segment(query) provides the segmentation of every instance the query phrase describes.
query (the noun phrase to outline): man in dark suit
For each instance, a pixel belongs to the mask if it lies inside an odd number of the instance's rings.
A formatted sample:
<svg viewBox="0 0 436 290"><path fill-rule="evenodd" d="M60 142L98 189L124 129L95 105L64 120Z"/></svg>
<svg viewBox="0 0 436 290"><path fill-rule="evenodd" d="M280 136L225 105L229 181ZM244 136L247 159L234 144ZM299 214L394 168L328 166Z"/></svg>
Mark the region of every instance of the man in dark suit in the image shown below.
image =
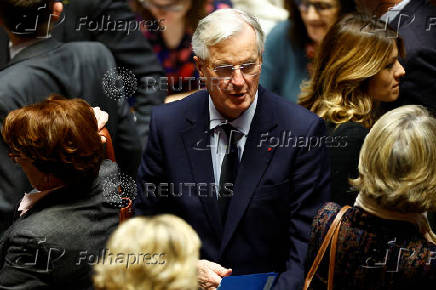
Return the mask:
<svg viewBox="0 0 436 290"><path fill-rule="evenodd" d="M58 3L54 4L49 0L32 1L34 5L24 9L17 0L1 1L0 12L0 22L8 31L13 44L11 51L12 59L7 66L0 70L0 124L9 111L43 100L53 93L57 93L69 98L84 98L91 106L99 106L109 114L109 120L107 127L112 136L117 161L122 171L135 177L140 160L141 148L138 136L134 126L133 117L125 100L121 103L111 99L104 94L102 86L102 79L106 72L115 66L114 60L109 50L101 44L89 42L62 44L51 38L37 38L48 30L48 19L55 20L61 9ZM8 156L8 150L3 141L0 140L0 233L7 228L11 220L13 209L23 193L31 189L30 185L20 168L12 162ZM33 17L39 17L38 28L31 34L22 34L19 25L21 20L19 16L26 13L30 23ZM46 4L47 9L38 10L41 4ZM19 30L13 33L14 28Z"/></svg>
<svg viewBox="0 0 436 290"><path fill-rule="evenodd" d="M392 28L397 29L399 35L404 41L406 56L401 62L406 72L400 83L400 98L390 106L389 109L403 105L409 104L422 105L436 113L436 99L435 97L436 85L436 4L428 0L373 0L367 1L355 0L361 10L386 20Z"/></svg>
<svg viewBox="0 0 436 290"><path fill-rule="evenodd" d="M330 169L323 138L326 133L323 121L312 113L258 86L263 50L263 33L258 23L254 18L239 10L223 9L214 12L201 21L193 37L193 48L196 55L195 59L201 76L206 78L207 89L196 93L183 100L153 108L150 135L138 175L138 186L140 193L135 203L136 215L148 215L167 212L181 216L196 230L202 241L199 281L203 289L215 289L223 276L275 271L281 273L273 289L302 289L303 269L312 219L318 207L330 198Z"/></svg>
<svg viewBox="0 0 436 290"><path fill-rule="evenodd" d="M137 87L131 100L136 120L135 124L142 146L145 146L152 106L162 103L167 94L166 90L161 90L150 85L157 83L161 77L165 77L165 74L149 43L139 30L139 23L130 9L126 0L70 0L63 4L60 0L58 5L63 5L63 13L60 17L60 21L53 27L52 34L58 42L95 41L103 43L113 54L116 64L113 68L120 67L131 71L137 79ZM5 32L0 27L0 67L6 65L9 60L8 55L8 45L9 41ZM129 86L126 80L125 85Z"/></svg>

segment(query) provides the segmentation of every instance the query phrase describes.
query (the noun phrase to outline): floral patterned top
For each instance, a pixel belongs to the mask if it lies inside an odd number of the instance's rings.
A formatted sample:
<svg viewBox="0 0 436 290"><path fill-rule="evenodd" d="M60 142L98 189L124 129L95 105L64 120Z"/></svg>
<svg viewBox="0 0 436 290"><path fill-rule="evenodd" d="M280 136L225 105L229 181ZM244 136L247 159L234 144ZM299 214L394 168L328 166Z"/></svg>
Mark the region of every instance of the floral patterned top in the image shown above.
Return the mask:
<svg viewBox="0 0 436 290"><path fill-rule="evenodd" d="M436 245L426 241L415 225L406 222L382 219L369 213L358 207L353 207L344 214L338 238L334 279L334 289L354 290L381 289L432 289L436 281ZM306 276L312 264L324 237L336 215L341 207L334 203L326 203L318 212L314 219L306 264ZM329 256L328 248L309 289L327 289Z"/></svg>
<svg viewBox="0 0 436 290"><path fill-rule="evenodd" d="M152 46L153 50L157 55L165 71L168 78L168 93L170 94L187 92L197 88L194 78L198 78L198 72L196 71L193 59L194 53L193 53L191 44L193 31L187 30L180 43L177 48L168 48L165 43L163 36L159 27L160 23L157 21L153 22L157 26L153 28L141 26L142 33L146 36ZM208 14L209 14L217 9L229 8L233 7L230 0L208 0L205 8Z"/></svg>

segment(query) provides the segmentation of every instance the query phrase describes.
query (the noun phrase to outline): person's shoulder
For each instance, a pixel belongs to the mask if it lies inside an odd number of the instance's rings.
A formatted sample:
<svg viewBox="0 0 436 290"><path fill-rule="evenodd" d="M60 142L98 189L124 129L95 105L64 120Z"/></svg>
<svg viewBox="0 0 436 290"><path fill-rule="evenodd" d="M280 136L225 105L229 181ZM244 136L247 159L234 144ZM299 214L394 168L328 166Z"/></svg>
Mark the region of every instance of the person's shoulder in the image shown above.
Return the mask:
<svg viewBox="0 0 436 290"><path fill-rule="evenodd" d="M78 42L73 42L63 43L61 47L59 47L59 53L58 57L76 59L80 63L85 64L88 66L98 66L107 71L107 72L111 77L110 71L116 72L121 77L125 78L129 78L131 73L125 68L117 68L112 54L108 48L103 44L99 42L83 41Z"/></svg>
<svg viewBox="0 0 436 290"><path fill-rule="evenodd" d="M38 65L32 61L23 61L6 67L0 71L0 107L4 109L12 110L28 104L29 100L26 94L29 93L33 96L32 103L43 99L40 97L35 95L35 90L34 92L36 78L34 77L39 69Z"/></svg>
<svg viewBox="0 0 436 290"><path fill-rule="evenodd" d="M404 39L407 50L406 59L410 49L416 47L418 50L420 47L429 48L434 48L436 32L430 20L436 16L436 6L427 0L415 0L409 2L403 9L400 15L409 16L409 20L413 15L413 21L402 20L406 23L396 23L402 21L401 17L397 16L394 20L394 25L398 25L400 36Z"/></svg>
<svg viewBox="0 0 436 290"><path fill-rule="evenodd" d="M335 215L340 211L341 207L340 205L334 202L327 202L320 207L318 211L318 215L324 214L329 216L334 215Z"/></svg>
<svg viewBox="0 0 436 290"><path fill-rule="evenodd" d="M29 214L29 215L19 219L14 222L7 231L6 234L11 241L13 240L17 243L23 242L24 245L31 241L35 242L42 238L41 242L47 242L47 240L53 240L53 232L56 227L54 221L60 218L58 215L55 220L51 214L50 209L46 209L35 214Z"/></svg>
<svg viewBox="0 0 436 290"><path fill-rule="evenodd" d="M277 50L278 48L283 46L287 47L286 43L290 44L289 39L289 30L291 26L289 20L284 20L286 21L282 21L275 25L267 35L265 44L266 48Z"/></svg>
<svg viewBox="0 0 436 290"><path fill-rule="evenodd" d="M431 3L432 0L415 0L411 1L403 8L402 13L406 13L407 16L409 12L410 13L416 16L416 15L423 16L434 16L433 14L436 10L436 4Z"/></svg>
<svg viewBox="0 0 436 290"><path fill-rule="evenodd" d="M261 89L261 90L266 102L270 102L274 107L274 115L278 118L282 120L286 120L290 122L297 123L302 126L308 125L310 126L314 122L320 122L321 119L314 113L308 110L302 106L294 103L281 96L278 95L264 88Z"/></svg>
<svg viewBox="0 0 436 290"><path fill-rule="evenodd" d="M341 207L339 204L332 202L328 202L324 204L318 209L317 213L314 218L313 222L313 226L314 230L318 230L322 232L324 232L328 230L329 226L333 221L334 219L341 209Z"/></svg>
<svg viewBox="0 0 436 290"><path fill-rule="evenodd" d="M369 129L365 127L360 123L356 122L353 122L349 121L351 122L346 122L339 125L334 131L334 135L345 136L360 138L358 137L363 138L369 133Z"/></svg>
<svg viewBox="0 0 436 290"><path fill-rule="evenodd" d="M77 16L84 16L89 15L89 17L94 17L99 15L102 11L108 7L114 2L125 2L123 1L101 0L75 0L73 1L68 1L68 3L64 5L64 9L67 13L71 13Z"/></svg>
<svg viewBox="0 0 436 290"><path fill-rule="evenodd" d="M163 104L156 106L154 106L152 110L155 117L160 118L164 118L166 117L174 120L174 118L186 116L187 111L195 110L199 110L201 106L207 105L207 100L209 95L207 90L200 90L180 100L177 100L169 103Z"/></svg>
<svg viewBox="0 0 436 290"><path fill-rule="evenodd" d="M287 35L289 30L291 26L291 24L290 20L285 20L277 23L271 30L268 35L269 38L275 38L282 37L285 35Z"/></svg>
<svg viewBox="0 0 436 290"><path fill-rule="evenodd" d="M75 42L61 43L63 44L59 48L65 50L69 50L82 54L89 55L89 57L102 57L108 54L111 54L109 49L103 44L99 42L91 41L81 41L79 42Z"/></svg>
<svg viewBox="0 0 436 290"><path fill-rule="evenodd" d="M20 77L16 77L23 73L22 68L24 64L24 66L28 63L24 62L19 62L15 64L7 66L1 69L0 70L0 80L1 78L0 86L3 87L6 85L10 85L11 84L6 81L6 79L14 79L17 81L21 81L25 80ZM26 68L26 72L28 71Z"/></svg>

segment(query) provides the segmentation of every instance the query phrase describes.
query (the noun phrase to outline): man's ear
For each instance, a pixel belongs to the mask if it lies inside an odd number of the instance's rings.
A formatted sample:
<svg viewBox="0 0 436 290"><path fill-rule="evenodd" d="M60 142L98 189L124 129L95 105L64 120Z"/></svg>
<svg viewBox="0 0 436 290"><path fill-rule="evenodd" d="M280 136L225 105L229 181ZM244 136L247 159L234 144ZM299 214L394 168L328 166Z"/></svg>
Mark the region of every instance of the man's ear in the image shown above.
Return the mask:
<svg viewBox="0 0 436 290"><path fill-rule="evenodd" d="M204 77L204 73L203 70L205 65L204 64L198 57L199 56L194 56L193 59L195 63L195 65L197 69L199 72L200 77Z"/></svg>
<svg viewBox="0 0 436 290"><path fill-rule="evenodd" d="M61 2L55 2L53 3L52 12L52 18L53 22L57 22L59 19L63 11L63 3Z"/></svg>

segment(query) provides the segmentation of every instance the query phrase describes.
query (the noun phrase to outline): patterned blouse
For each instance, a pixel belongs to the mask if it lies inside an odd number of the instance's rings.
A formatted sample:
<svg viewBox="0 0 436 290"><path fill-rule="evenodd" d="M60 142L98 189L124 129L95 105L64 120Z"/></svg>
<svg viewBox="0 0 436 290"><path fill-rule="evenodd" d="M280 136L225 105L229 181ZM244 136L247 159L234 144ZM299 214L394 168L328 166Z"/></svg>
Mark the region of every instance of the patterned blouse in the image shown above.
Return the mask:
<svg viewBox="0 0 436 290"><path fill-rule="evenodd" d="M433 289L436 281L436 245L426 241L413 224L406 222L382 219L368 213L358 207L353 207L344 214L338 238L334 279L334 289L350 289L354 290L365 289L415 289ZM340 211L340 206L334 203L327 203L319 211L314 219L306 264L306 276L312 264L324 237L336 215ZM327 289L329 254L328 248L309 289ZM434 285L430 287L426 285Z"/></svg>
<svg viewBox="0 0 436 290"><path fill-rule="evenodd" d="M165 71L168 78L168 93L170 94L187 92L197 88L194 78L198 78L199 76L193 60L194 52L193 54L191 42L193 31L187 30L180 43L177 48L168 48L165 43L158 21L154 21L156 27L152 28L144 26L141 26L142 32L147 38L152 46L153 50L157 55ZM233 7L230 0L208 0L205 7L207 14L209 14L217 9L229 8Z"/></svg>

